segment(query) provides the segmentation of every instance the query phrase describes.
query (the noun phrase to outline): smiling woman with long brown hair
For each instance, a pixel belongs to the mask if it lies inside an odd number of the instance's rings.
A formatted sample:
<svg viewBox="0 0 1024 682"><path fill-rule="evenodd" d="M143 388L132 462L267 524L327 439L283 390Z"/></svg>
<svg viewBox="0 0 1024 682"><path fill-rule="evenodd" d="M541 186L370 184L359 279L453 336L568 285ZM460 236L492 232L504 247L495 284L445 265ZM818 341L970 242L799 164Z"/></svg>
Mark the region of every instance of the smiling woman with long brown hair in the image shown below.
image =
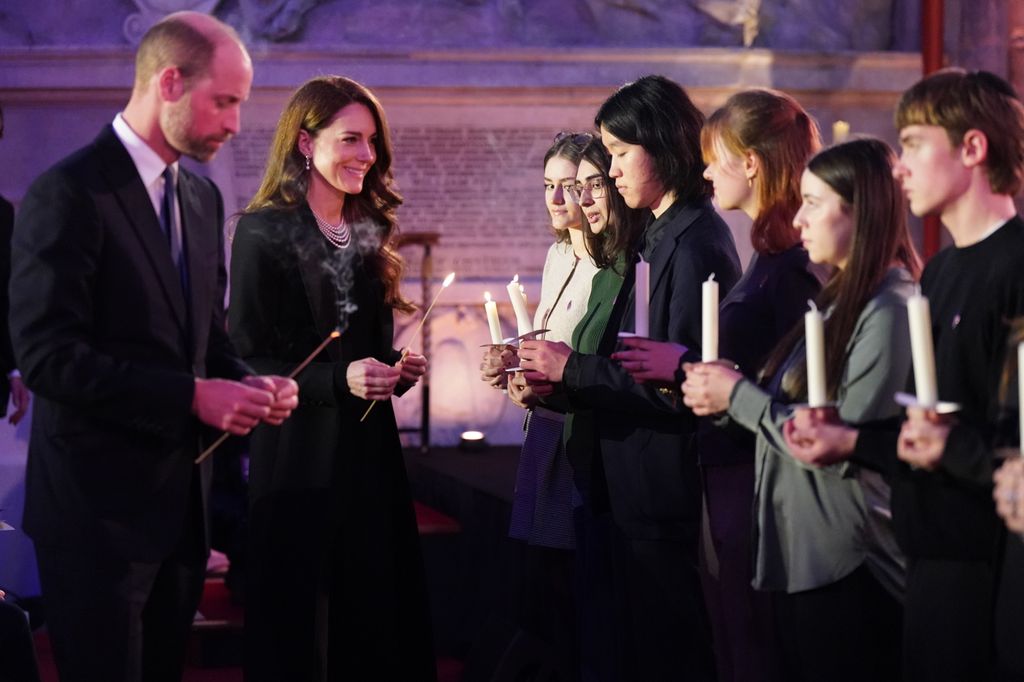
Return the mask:
<svg viewBox="0 0 1024 682"><path fill-rule="evenodd" d="M403 356L392 347L393 310L412 310L398 291L401 263L389 244L396 228L395 210L401 201L392 180L390 135L383 110L372 92L348 78L330 76L311 79L294 93L278 123L262 185L239 221L233 243L229 328L235 347L252 366L288 372L336 328L342 333L298 377L301 403L285 426L254 431L250 451L250 558L246 626L246 676L247 680L392 679L433 681L435 674L424 577L412 504L390 397L410 388L425 371L426 359L414 353ZM359 420L370 400L382 401L364 422Z"/></svg>

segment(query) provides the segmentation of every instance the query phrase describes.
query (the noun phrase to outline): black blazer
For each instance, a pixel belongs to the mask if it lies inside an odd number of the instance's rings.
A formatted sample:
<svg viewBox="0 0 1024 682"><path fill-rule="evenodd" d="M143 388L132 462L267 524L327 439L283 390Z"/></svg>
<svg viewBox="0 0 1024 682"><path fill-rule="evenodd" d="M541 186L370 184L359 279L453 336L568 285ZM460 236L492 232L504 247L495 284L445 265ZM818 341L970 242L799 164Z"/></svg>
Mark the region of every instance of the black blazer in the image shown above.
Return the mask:
<svg viewBox="0 0 1024 682"><path fill-rule="evenodd" d="M318 230L312 213L305 204L293 210L267 210L241 216L233 239L229 325L231 338L242 357L261 373L288 374L336 328L343 333L297 376L300 404L282 427L259 426L251 437L250 504L254 506L265 496L286 492L330 489L338 476L339 452L368 450L376 459L394 451L401 461L398 434L390 401L381 401L363 423L359 419L370 403L351 395L346 376L350 362L369 356L393 365L401 356L393 347L393 313L384 303L384 285L372 274L360 248L375 248L381 238L372 225L362 222L355 227L352 246L342 251L329 246Z"/></svg>
<svg viewBox="0 0 1024 682"><path fill-rule="evenodd" d="M132 160L109 125L93 142L56 165L31 184L18 215L13 236L10 321L14 350L26 384L36 396L27 470L25 531L38 542L51 545L104 547L129 560L156 561L169 554L181 534L199 442L200 425L191 412L195 377L239 378L250 372L231 347L224 329L223 304L226 279L222 245L223 204L215 184L182 168L178 186L191 295L187 301L155 211Z"/></svg>
<svg viewBox="0 0 1024 682"><path fill-rule="evenodd" d="M629 268L596 355L571 354L562 377L571 403L597 410L596 421L611 510L617 523L631 538L662 539L695 537L700 513L700 492L694 438L696 419L683 404L677 387L661 389L634 382L629 374L607 356L614 350L618 331L632 331L634 322L633 303L634 268ZM699 352L701 337L701 285L713 272L723 295L739 280L740 267L730 230L707 201L688 203L678 201L660 218L667 223L651 257L650 336L655 340L677 342Z"/></svg>

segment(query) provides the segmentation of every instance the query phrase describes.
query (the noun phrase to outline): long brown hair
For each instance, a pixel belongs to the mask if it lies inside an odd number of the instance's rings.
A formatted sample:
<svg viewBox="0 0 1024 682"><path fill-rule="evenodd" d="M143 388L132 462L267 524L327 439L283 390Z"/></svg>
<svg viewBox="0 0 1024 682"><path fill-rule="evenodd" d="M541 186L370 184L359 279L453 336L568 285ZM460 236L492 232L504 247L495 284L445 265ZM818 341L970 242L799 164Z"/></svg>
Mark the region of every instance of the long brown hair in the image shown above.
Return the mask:
<svg viewBox="0 0 1024 682"><path fill-rule="evenodd" d="M895 156L891 148L881 140L864 138L825 149L811 159L806 169L824 182L841 198L844 210L851 215L853 226L849 256L846 267L835 272L817 297L817 305L822 310L835 306L825 322L825 357L828 397L835 400L846 360L846 347L861 313L878 288L889 269L895 264L903 265L916 280L920 271L920 262L907 228L905 202L899 185L892 175ZM803 319L778 344L766 363L761 377L766 381L778 372L804 333ZM782 388L794 400L806 394L806 363L801 360L799 368Z"/></svg>
<svg viewBox="0 0 1024 682"><path fill-rule="evenodd" d="M244 211L250 213L267 209L294 210L305 205L309 174L305 169L305 158L298 148L299 131L304 129L314 138L328 125L342 108L354 103L365 105L374 117L377 133L374 143L377 158L365 176L363 188L359 194L347 196L343 209L345 218L351 225L366 220L381 228L380 245L368 259L371 271L384 285L386 305L403 312L412 312L416 307L402 297L399 288L404 263L391 244L398 231L395 210L403 201L395 187L391 166L393 157L391 135L383 109L374 94L364 86L351 79L339 76L320 76L307 81L292 95L278 122L261 185Z"/></svg>
<svg viewBox="0 0 1024 682"><path fill-rule="evenodd" d="M589 222L583 219L583 227L586 247L596 266L602 268L614 267L620 256L628 253L638 241L645 225L644 211L630 208L616 189L614 181L608 175L611 164L611 156L598 137L594 136L583 148L579 162L586 161L598 169L605 186L605 199L608 211L607 223L601 232L596 234L592 231Z"/></svg>
<svg viewBox="0 0 1024 682"><path fill-rule="evenodd" d="M752 151L761 163L757 183L758 213L751 228L751 242L756 252L773 254L784 251L799 242L799 233L793 229L792 221L800 205L800 176L808 160L821 146L819 131L816 123L794 98L784 93L766 89L751 89L734 94L710 116L701 133L701 149L706 164L719 157L718 144L738 157Z"/></svg>

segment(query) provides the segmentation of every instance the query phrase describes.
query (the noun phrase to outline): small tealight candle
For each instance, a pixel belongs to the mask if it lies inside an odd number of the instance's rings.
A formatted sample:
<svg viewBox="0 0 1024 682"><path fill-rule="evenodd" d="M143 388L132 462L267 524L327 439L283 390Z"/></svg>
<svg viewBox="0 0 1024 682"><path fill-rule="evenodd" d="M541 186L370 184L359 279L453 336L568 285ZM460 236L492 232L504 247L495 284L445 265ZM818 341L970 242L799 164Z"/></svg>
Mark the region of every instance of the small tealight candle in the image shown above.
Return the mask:
<svg viewBox="0 0 1024 682"><path fill-rule="evenodd" d="M718 360L719 322L719 284L714 279L714 272L702 285L702 362L712 362Z"/></svg>
<svg viewBox="0 0 1024 682"><path fill-rule="evenodd" d="M649 327L650 272L650 264L641 258L636 265L635 274L634 302L635 306L635 318L634 331L637 336L646 338L650 336Z"/></svg>
<svg viewBox="0 0 1024 682"><path fill-rule="evenodd" d="M919 289L907 300L908 316L917 403L923 407L934 408L938 402L937 382L929 304L928 299L922 295Z"/></svg>
<svg viewBox="0 0 1024 682"><path fill-rule="evenodd" d="M838 120L833 123L832 130L832 141L833 145L841 144L849 138L850 132L850 124L847 122L842 120Z"/></svg>
<svg viewBox="0 0 1024 682"><path fill-rule="evenodd" d="M810 309L805 315L805 337L808 401L808 405L813 408L827 406L827 391L823 318L822 314L817 308L813 300L808 300Z"/></svg>
<svg viewBox="0 0 1024 682"><path fill-rule="evenodd" d="M526 335L534 329L529 314L524 289L520 284L517 273L507 286L508 293L516 318L517 322L518 336Z"/></svg>
<svg viewBox="0 0 1024 682"><path fill-rule="evenodd" d="M496 302L492 300L489 292L484 291L485 303L485 312L487 318L492 344L501 344L503 340L497 306Z"/></svg>

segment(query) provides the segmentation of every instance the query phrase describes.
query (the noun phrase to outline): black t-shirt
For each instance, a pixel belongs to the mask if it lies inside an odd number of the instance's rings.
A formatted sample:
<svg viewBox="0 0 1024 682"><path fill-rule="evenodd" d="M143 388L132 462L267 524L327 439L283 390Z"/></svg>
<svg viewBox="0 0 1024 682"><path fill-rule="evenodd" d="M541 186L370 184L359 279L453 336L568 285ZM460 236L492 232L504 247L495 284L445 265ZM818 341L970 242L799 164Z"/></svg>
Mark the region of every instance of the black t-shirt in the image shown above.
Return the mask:
<svg viewBox="0 0 1024 682"><path fill-rule="evenodd" d="M922 291L929 299L940 399L961 404L958 420L990 446L995 440L1000 409L997 398L1013 319L1024 315L1024 221L1016 216L984 240L963 248L948 247L930 261L921 278ZM997 543L999 524L991 497L992 462L987 448L958 447L952 435L939 468L934 472L915 470L895 459L898 423L893 422L883 427L862 429L854 459L870 463L888 473L893 489L893 521L900 544L910 557L992 561Z"/></svg>

